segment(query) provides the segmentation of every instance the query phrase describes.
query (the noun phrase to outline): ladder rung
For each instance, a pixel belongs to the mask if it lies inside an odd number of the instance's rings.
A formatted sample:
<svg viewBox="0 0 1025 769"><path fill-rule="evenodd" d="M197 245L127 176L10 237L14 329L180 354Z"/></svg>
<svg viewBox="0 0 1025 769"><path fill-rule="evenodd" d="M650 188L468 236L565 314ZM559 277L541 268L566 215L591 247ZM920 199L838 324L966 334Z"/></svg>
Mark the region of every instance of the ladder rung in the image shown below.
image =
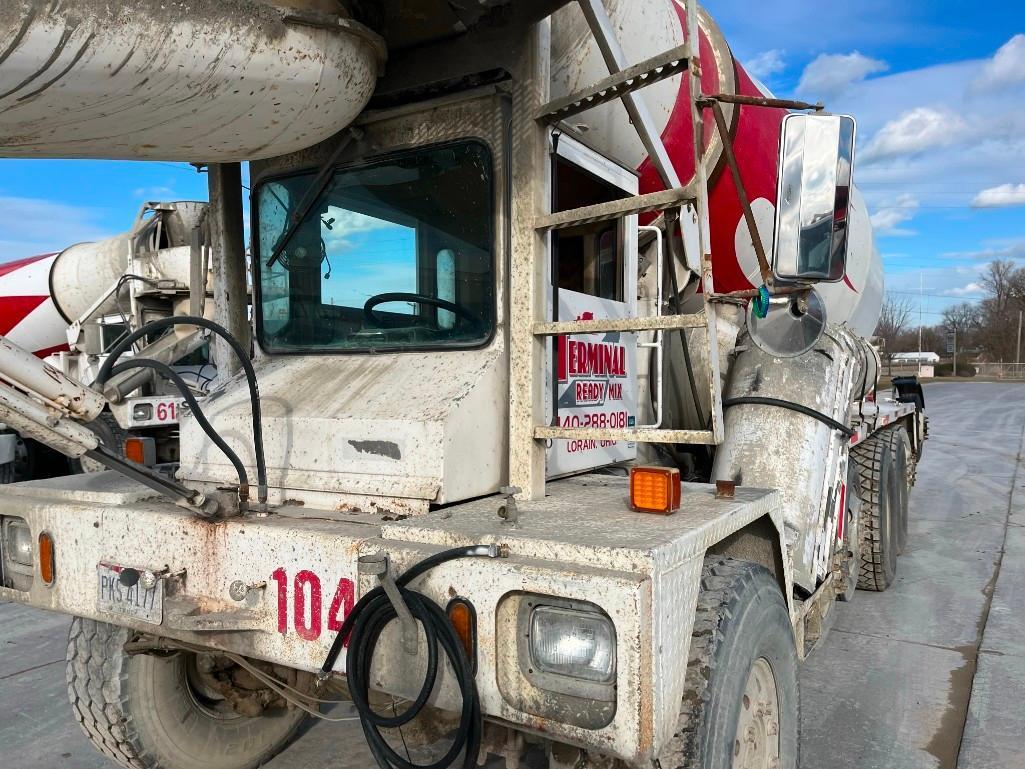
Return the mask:
<svg viewBox="0 0 1025 769"><path fill-rule="evenodd" d="M694 328L706 327L707 317L702 313L633 318L580 320L540 323L533 324L532 333L537 336L558 336L570 334L585 334L607 332L629 332Z"/></svg>
<svg viewBox="0 0 1025 769"><path fill-rule="evenodd" d="M679 430L652 428L601 428L579 427L553 427L543 426L534 428L534 439L568 439L629 441L651 443L716 444L713 432L705 430Z"/></svg>
<svg viewBox="0 0 1025 769"><path fill-rule="evenodd" d="M619 200L558 212L540 217L535 226L537 230L544 231L603 221L615 220L625 216L667 209L696 199L696 194L692 183L683 187L641 195L633 196Z"/></svg>
<svg viewBox="0 0 1025 769"><path fill-rule="evenodd" d="M604 78L593 86L552 101L542 107L536 119L546 122L555 122L580 113L598 105L614 100L649 85L679 74L687 69L690 56L689 45L685 43L672 49Z"/></svg>

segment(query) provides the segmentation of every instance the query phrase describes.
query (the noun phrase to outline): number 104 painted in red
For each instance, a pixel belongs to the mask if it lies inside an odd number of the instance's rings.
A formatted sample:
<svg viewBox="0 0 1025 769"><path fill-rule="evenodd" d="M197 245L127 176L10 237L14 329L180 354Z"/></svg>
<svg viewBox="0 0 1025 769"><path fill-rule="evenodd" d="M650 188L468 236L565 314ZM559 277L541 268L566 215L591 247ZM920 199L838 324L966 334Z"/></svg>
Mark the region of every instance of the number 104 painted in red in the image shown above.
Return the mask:
<svg viewBox="0 0 1025 769"><path fill-rule="evenodd" d="M292 624L297 635L306 641L314 641L320 638L324 625L323 609L324 596L321 579L314 571L300 570L291 581L284 568L280 567L270 574L277 586L277 631L283 634L288 633L289 617L293 619ZM333 632L339 631L345 618L352 609L355 601L355 588L353 580L343 577L338 580L327 612L326 623L327 630Z"/></svg>

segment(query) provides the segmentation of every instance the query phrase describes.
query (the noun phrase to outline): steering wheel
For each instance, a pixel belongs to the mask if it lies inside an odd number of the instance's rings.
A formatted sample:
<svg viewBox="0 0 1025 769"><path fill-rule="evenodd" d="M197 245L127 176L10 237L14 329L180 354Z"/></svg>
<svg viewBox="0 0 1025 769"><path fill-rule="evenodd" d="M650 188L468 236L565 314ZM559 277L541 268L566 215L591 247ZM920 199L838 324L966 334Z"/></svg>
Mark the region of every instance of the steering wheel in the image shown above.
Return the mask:
<svg viewBox="0 0 1025 769"><path fill-rule="evenodd" d="M366 301L363 309L364 323L378 328L399 327L397 321L386 321L373 312L373 308L380 304L395 301L413 302L418 304L429 305L451 312L463 320L476 326L481 324L482 320L464 306L439 298L416 293L398 292L376 294Z"/></svg>

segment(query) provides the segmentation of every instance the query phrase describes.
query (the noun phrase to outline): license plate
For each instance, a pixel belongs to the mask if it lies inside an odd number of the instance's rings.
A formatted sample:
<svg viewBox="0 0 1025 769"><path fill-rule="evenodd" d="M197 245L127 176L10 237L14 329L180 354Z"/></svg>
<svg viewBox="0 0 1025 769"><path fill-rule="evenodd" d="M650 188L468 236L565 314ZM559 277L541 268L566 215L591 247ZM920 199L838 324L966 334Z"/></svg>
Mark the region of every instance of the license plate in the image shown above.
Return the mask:
<svg viewBox="0 0 1025 769"><path fill-rule="evenodd" d="M127 586L120 580L125 568L115 565L100 563L97 567L98 585L98 610L105 613L127 616L152 624L160 624L162 620L164 589L164 580L159 578L153 587L146 589L138 581L133 585Z"/></svg>

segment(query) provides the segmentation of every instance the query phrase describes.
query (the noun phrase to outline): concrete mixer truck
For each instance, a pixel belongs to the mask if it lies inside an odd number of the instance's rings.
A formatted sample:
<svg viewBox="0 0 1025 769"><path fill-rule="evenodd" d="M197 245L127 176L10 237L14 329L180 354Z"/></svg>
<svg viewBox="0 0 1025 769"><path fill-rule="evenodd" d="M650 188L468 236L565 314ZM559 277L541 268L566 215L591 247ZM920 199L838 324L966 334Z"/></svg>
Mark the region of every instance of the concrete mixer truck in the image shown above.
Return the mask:
<svg viewBox="0 0 1025 769"><path fill-rule="evenodd" d="M284 748L307 716L332 719L330 702L350 698L378 766L473 766L493 754L515 767L529 750L540 750L549 767L796 768L799 749L799 663L821 638L834 602L891 584L907 531L907 499L925 432L923 391L912 378L879 387L879 359L869 341L880 307L882 279L864 201L853 182L855 121L812 104L774 99L737 62L710 15L691 1L629 0L442 2L438 0L61 3L15 0L0 12L0 155L185 160L209 164L213 308L149 321L110 349L90 388L7 342L0 347L0 419L64 454L98 461L111 471L9 485L0 499L0 598L73 615L66 674L74 716L100 751L122 767L257 767ZM222 379L180 419L181 465L173 479L114 454L87 427L110 399L109 383L142 367L175 381L159 362L125 354L135 340L181 327L209 330ZM239 162L250 162L252 250L246 262Z"/></svg>
<svg viewBox="0 0 1025 769"><path fill-rule="evenodd" d="M206 204L191 202L147 202L140 207L131 231L99 242L76 244L60 252L11 261L0 265L0 326L6 339L82 382L91 383L110 348L125 335L152 320L189 311L190 293L196 293L200 306L205 301L209 260L205 225ZM126 439L134 456L153 466L177 464L177 427L182 398L169 390L161 380L137 373L119 378L108 387L109 405L91 427L106 445L122 450ZM13 431L0 427L0 482L38 479L96 467L68 459L37 441L25 440ZM205 360L205 337L197 331L185 332L145 344L145 354L173 364L197 391L203 391L217 373Z"/></svg>

